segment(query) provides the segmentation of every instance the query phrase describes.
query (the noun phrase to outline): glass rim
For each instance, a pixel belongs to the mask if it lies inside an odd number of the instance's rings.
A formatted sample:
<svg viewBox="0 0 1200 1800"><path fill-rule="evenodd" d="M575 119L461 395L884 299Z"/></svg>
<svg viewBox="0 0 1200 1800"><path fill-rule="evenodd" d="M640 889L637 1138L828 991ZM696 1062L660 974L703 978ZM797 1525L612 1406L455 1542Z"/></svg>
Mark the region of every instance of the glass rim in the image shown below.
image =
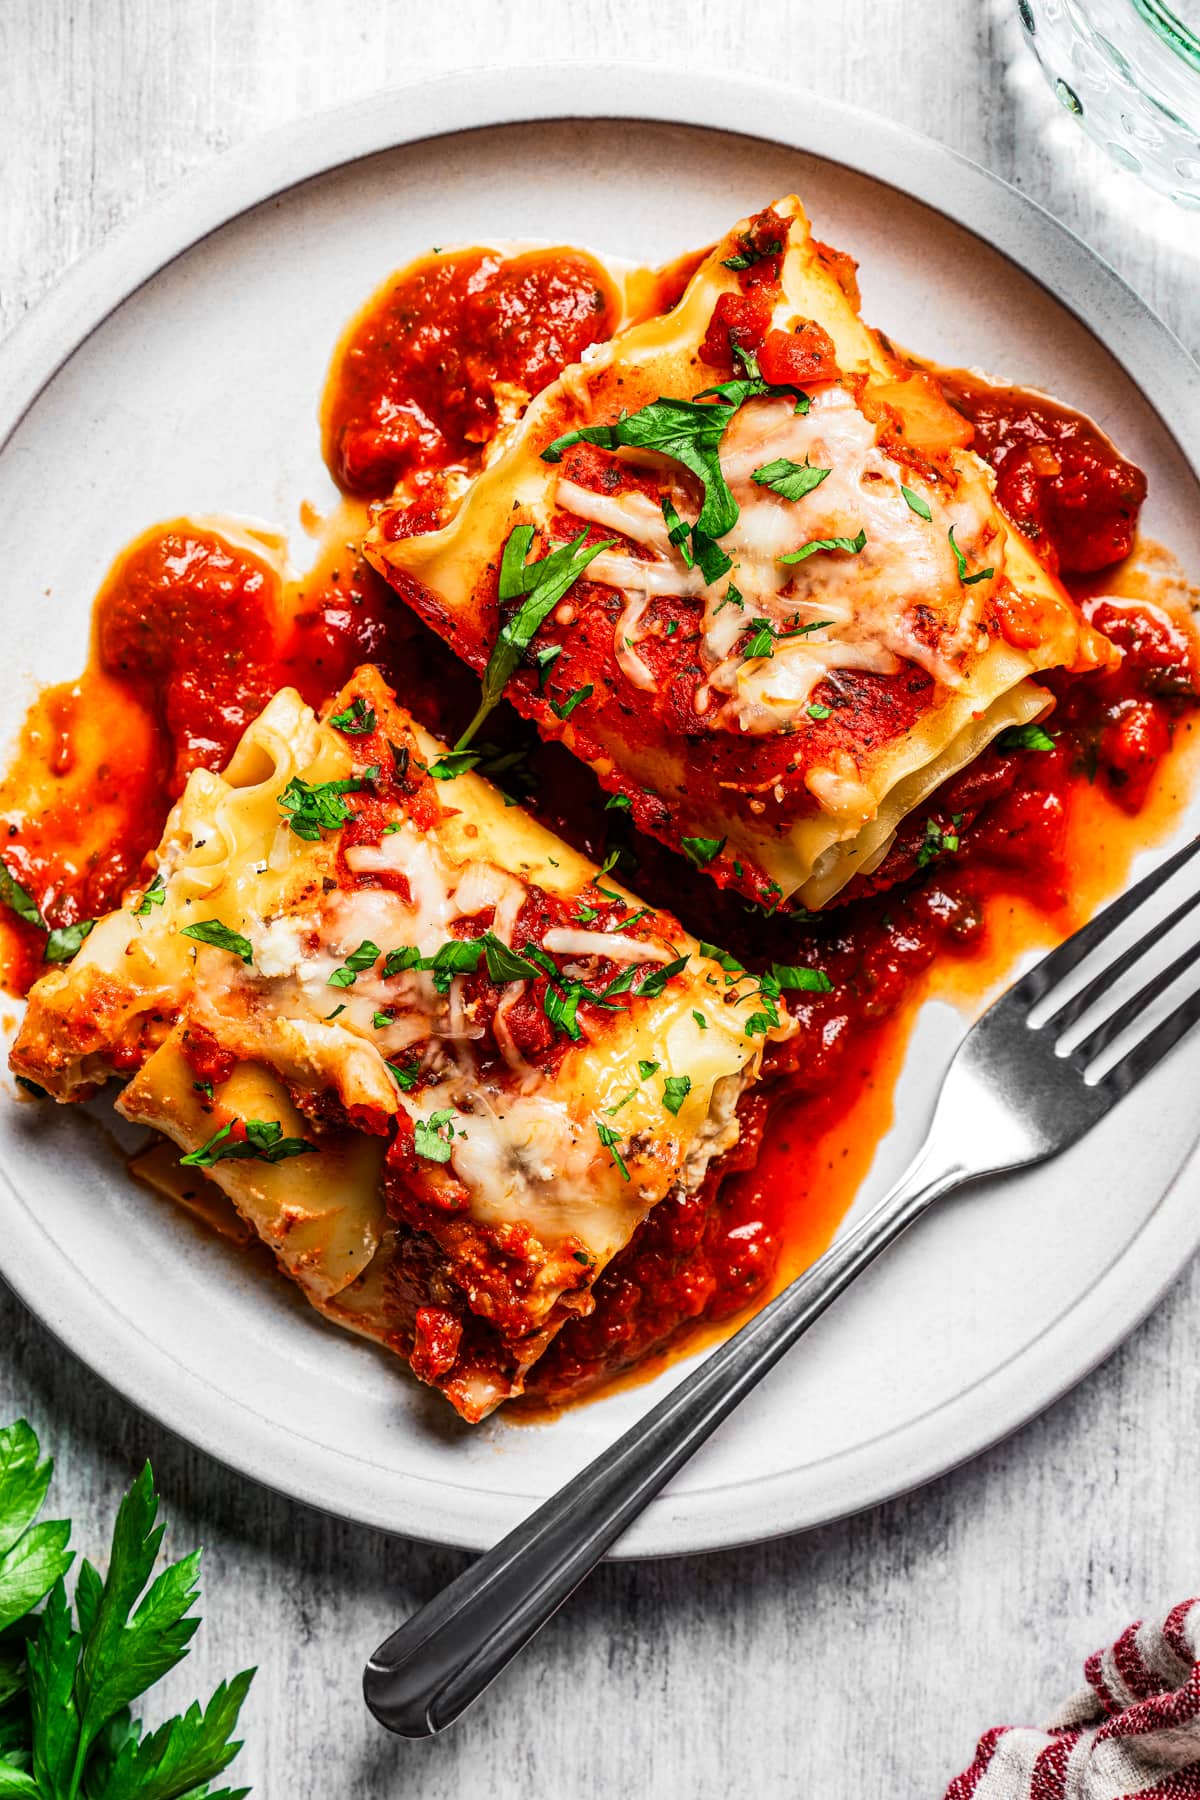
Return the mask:
<svg viewBox="0 0 1200 1800"><path fill-rule="evenodd" d="M1189 26L1179 19L1165 0L1132 0L1133 9L1150 28L1169 51L1178 56L1195 70L1200 73L1200 39Z"/></svg>

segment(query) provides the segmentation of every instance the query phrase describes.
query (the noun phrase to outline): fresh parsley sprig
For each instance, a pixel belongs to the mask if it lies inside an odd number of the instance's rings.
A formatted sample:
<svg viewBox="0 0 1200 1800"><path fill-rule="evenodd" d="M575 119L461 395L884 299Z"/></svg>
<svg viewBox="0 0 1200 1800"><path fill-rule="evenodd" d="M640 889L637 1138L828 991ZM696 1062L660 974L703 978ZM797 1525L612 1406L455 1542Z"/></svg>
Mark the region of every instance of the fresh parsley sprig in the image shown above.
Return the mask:
<svg viewBox="0 0 1200 1800"><path fill-rule="evenodd" d="M241 1120L243 1135L233 1136L238 1120L230 1120L200 1147L180 1157L180 1165L207 1168L222 1160L256 1160L274 1164L291 1157L316 1152L317 1146L302 1138L285 1137L279 1121Z"/></svg>
<svg viewBox="0 0 1200 1800"><path fill-rule="evenodd" d="M340 829L351 817L351 809L345 804L344 795L362 790L367 780L378 774L378 770L367 770L361 779L353 778L310 784L300 777L293 777L278 796L277 804L294 834L307 841L318 842L324 832Z"/></svg>
<svg viewBox="0 0 1200 1800"><path fill-rule="evenodd" d="M198 1597L199 1550L152 1576L163 1536L151 1469L146 1465L118 1509L106 1577L87 1560L80 1562L72 1608L63 1580L73 1559L68 1521L38 1521L53 1471L28 1423L20 1421L0 1430L0 1796L14 1800L244 1800L247 1788L210 1787L242 1748L232 1737L254 1672L248 1669L217 1688L205 1708L195 1704L145 1735L130 1706L183 1658L201 1620L191 1614Z"/></svg>

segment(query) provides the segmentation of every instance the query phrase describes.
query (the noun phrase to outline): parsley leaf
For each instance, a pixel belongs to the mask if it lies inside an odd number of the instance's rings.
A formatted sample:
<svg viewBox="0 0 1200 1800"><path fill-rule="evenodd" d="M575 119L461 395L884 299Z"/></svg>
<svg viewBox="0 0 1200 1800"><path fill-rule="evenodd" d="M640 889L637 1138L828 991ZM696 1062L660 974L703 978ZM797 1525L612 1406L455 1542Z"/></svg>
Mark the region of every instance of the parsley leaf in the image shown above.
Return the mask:
<svg viewBox="0 0 1200 1800"><path fill-rule="evenodd" d="M56 927L50 931L44 950L43 961L50 963L68 962L73 958L93 929L96 921L90 918L65 927Z"/></svg>
<svg viewBox="0 0 1200 1800"><path fill-rule="evenodd" d="M692 837L684 836L680 840L682 848L697 867L704 868L710 864L721 854L727 840L723 838Z"/></svg>
<svg viewBox="0 0 1200 1800"><path fill-rule="evenodd" d="M932 517L931 509L923 496L901 483L901 493L911 511L916 515L926 521L931 521Z"/></svg>
<svg viewBox="0 0 1200 1800"><path fill-rule="evenodd" d="M954 554L959 578L962 585L969 586L992 578L996 572L992 566L970 575L966 572L967 566L965 557L955 539L953 525L948 532L948 539Z"/></svg>
<svg viewBox="0 0 1200 1800"><path fill-rule="evenodd" d="M741 272L748 269L760 261L780 254L783 249L783 241L777 238L769 240L760 245L745 237L739 237L740 249L730 257L722 260L720 265L733 272Z"/></svg>
<svg viewBox="0 0 1200 1800"><path fill-rule="evenodd" d="M774 653L775 629L771 622L764 618L755 618L749 621L754 633L742 653L747 660L758 658L772 658Z"/></svg>
<svg viewBox="0 0 1200 1800"><path fill-rule="evenodd" d="M861 529L853 539L845 536L811 540L796 551L782 555L778 560L785 564L796 564L816 553L838 550L856 554L863 550L867 541L865 530Z"/></svg>
<svg viewBox="0 0 1200 1800"><path fill-rule="evenodd" d="M804 966L771 963L771 977L780 989L825 993L832 991L832 982L824 971Z"/></svg>
<svg viewBox="0 0 1200 1800"><path fill-rule="evenodd" d="M417 1155L437 1163L449 1163L452 1153L452 1140L456 1134L453 1109L436 1110L427 1120L414 1121L414 1147Z"/></svg>
<svg viewBox="0 0 1200 1800"><path fill-rule="evenodd" d="M638 1066L639 1074L642 1080L648 1079L656 1073L661 1065L656 1061L639 1060Z"/></svg>
<svg viewBox="0 0 1200 1800"><path fill-rule="evenodd" d="M355 984L358 974L371 969L382 953L378 946L369 940L364 940L348 957L344 964L332 971L326 984L344 989Z"/></svg>
<svg viewBox="0 0 1200 1800"><path fill-rule="evenodd" d="M565 646L561 644L553 644L540 648L532 653L532 658L537 670L539 692L543 690L550 671L554 663L562 653Z"/></svg>
<svg viewBox="0 0 1200 1800"><path fill-rule="evenodd" d="M543 461L558 463L565 449L580 441L604 448L633 447L653 450L681 464L699 478L704 490L704 501L695 527L709 539L721 538L736 523L739 510L721 469L719 451L722 437L738 406L724 402L708 406L697 401L660 398L611 424L580 428L560 436L541 453Z"/></svg>
<svg viewBox="0 0 1200 1800"><path fill-rule="evenodd" d="M619 1133L612 1127L600 1121L596 1121L596 1129L600 1144L611 1152L615 1164L626 1182L630 1180L629 1172L619 1147L621 1139Z"/></svg>
<svg viewBox="0 0 1200 1800"><path fill-rule="evenodd" d="M559 702L550 697L549 704L552 711L562 722L568 720L576 707L593 694L594 686L590 683L575 690L563 702Z"/></svg>
<svg viewBox="0 0 1200 1800"><path fill-rule="evenodd" d="M454 750L446 752L428 765L428 774L435 779L445 781L455 779L474 768L482 759L483 751Z"/></svg>
<svg viewBox="0 0 1200 1800"><path fill-rule="evenodd" d="M329 723L345 735L363 735L371 733L376 729L376 713L361 696L355 696L349 708L330 717Z"/></svg>
<svg viewBox="0 0 1200 1800"><path fill-rule="evenodd" d="M154 906L164 905L166 884L164 876L159 871L144 891L140 900L132 909L135 915L144 916L149 914Z"/></svg>
<svg viewBox="0 0 1200 1800"><path fill-rule="evenodd" d="M390 978L399 973L422 967L422 958L419 950L411 945L389 951L384 959L383 972L384 978Z"/></svg>
<svg viewBox="0 0 1200 1800"><path fill-rule="evenodd" d="M1046 752L1055 749L1055 739L1040 724L1032 723L1021 726L1009 728L999 734L994 741L997 748L1005 752L1023 750Z"/></svg>
<svg viewBox="0 0 1200 1800"><path fill-rule="evenodd" d="M389 1061L387 1065L401 1091L408 1092L413 1090L419 1081L422 1069L422 1063L420 1056L415 1056L403 1066Z"/></svg>
<svg viewBox="0 0 1200 1800"><path fill-rule="evenodd" d="M26 922L44 931L49 929L47 923L32 896L12 875L5 864L0 861L0 902L7 906Z"/></svg>
<svg viewBox="0 0 1200 1800"><path fill-rule="evenodd" d="M46 1497L53 1468L51 1461L39 1462L38 1440L27 1423L22 1421L0 1430L0 1633L8 1629L40 1602L69 1567L73 1557L66 1547L71 1528L66 1522L35 1522Z"/></svg>
<svg viewBox="0 0 1200 1800"><path fill-rule="evenodd" d="M687 1096L691 1090L691 1078L685 1074L681 1076L670 1075L665 1077L663 1103L668 1111L677 1116Z"/></svg>
<svg viewBox="0 0 1200 1800"><path fill-rule="evenodd" d="M810 703L806 709L808 716L816 721L822 721L832 716L832 710L829 706L819 703Z"/></svg>
<svg viewBox="0 0 1200 1800"><path fill-rule="evenodd" d="M710 585L717 581L732 568L732 560L714 539L697 525L693 528L692 537L695 564L700 568L706 584Z"/></svg>
<svg viewBox="0 0 1200 1800"><path fill-rule="evenodd" d="M670 980L684 969L690 960L690 956L685 954L667 964L657 966L631 989L636 996L646 998L656 998L662 994Z"/></svg>
<svg viewBox="0 0 1200 1800"><path fill-rule="evenodd" d="M489 976L493 982L500 983L537 978L545 972L539 965L514 951L489 929L481 939L486 959L486 964Z"/></svg>
<svg viewBox="0 0 1200 1800"><path fill-rule="evenodd" d="M181 1165L208 1168L223 1160L257 1160L274 1164L291 1157L314 1152L317 1146L301 1138L285 1138L280 1122L248 1119L243 1122L244 1137L236 1138L232 1136L237 1120L232 1120L218 1130L204 1145L180 1158Z"/></svg>
<svg viewBox="0 0 1200 1800"><path fill-rule="evenodd" d="M674 547L679 549L686 566L690 568L694 563L694 557L687 541L693 527L688 521L682 519L670 498L664 495L661 500L661 508L664 520L668 528L668 541Z"/></svg>
<svg viewBox="0 0 1200 1800"><path fill-rule="evenodd" d="M341 796L362 790L365 781L353 778L310 784L297 776L291 779L278 797L277 804L294 833L307 841L319 841L323 831L337 830L350 818L351 812Z"/></svg>
<svg viewBox="0 0 1200 1800"><path fill-rule="evenodd" d="M916 863L917 868L923 868L942 854L956 852L960 846L960 838L955 831L945 832L932 818L927 820L924 838L917 854Z"/></svg>
<svg viewBox="0 0 1200 1800"><path fill-rule="evenodd" d="M501 625L483 677L481 704L454 749L464 750L501 697L511 677L545 619L600 551L610 548L615 539L585 546L586 530L533 563L526 560L533 541L534 529L530 524L515 527L506 542L502 558L498 592L501 603L526 596L521 605Z"/></svg>
<svg viewBox="0 0 1200 1800"><path fill-rule="evenodd" d="M778 458L752 471L752 479L756 484L767 487L789 501L798 501L821 484L832 471L828 468L813 467L807 460L802 464L785 458Z"/></svg>
<svg viewBox="0 0 1200 1800"><path fill-rule="evenodd" d="M253 948L249 939L216 920L207 920L181 929L181 934L202 943L219 948L237 956L246 964L253 964Z"/></svg>

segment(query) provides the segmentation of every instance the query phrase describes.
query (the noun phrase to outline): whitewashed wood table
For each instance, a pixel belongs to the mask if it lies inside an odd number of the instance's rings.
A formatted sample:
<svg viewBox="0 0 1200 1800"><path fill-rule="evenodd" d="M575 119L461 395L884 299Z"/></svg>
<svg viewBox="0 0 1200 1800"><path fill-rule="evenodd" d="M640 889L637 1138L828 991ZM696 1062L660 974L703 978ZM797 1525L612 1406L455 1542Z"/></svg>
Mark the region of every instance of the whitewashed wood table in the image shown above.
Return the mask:
<svg viewBox="0 0 1200 1800"><path fill-rule="evenodd" d="M234 1772L271 1800L354 1800L400 1792L423 1796L724 1796L736 1788L787 1795L937 1796L991 1722L1040 1719L1075 1683L1081 1658L1129 1620L1200 1589L1194 1498L1200 1487L1200 1270L1193 1264L1143 1329L1093 1377L1018 1437L920 1493L804 1537L707 1558L603 1568L500 1686L444 1741L406 1746L373 1728L358 1698L361 1659L382 1633L462 1567L461 1556L395 1541L309 1513L230 1474L141 1418L67 1355L0 1291L0 1419L26 1413L58 1456L57 1509L75 1514L82 1546L98 1551L119 1492L148 1453L164 1492L176 1546L206 1543L206 1629L168 1694L189 1698L241 1665L261 1665L244 1720L248 1745ZM127 0L119 6L52 0L0 0L0 331L10 328L74 259L193 170L270 126L428 72L547 59L610 57L766 72L833 95L930 133L1001 174L1052 209L1117 266L1195 351L1200 345L1200 247L1196 225L1110 167L1058 111L1019 42L1008 0L940 0L936 8L809 0L572 0L464 0L444 9L402 0Z"/></svg>

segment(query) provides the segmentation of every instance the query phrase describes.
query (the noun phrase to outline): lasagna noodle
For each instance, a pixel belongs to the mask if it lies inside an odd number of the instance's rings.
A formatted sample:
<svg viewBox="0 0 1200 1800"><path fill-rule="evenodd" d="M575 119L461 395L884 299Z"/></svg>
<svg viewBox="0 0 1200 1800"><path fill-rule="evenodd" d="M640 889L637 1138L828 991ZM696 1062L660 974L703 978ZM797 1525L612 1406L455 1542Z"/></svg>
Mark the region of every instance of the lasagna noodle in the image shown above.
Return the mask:
<svg viewBox="0 0 1200 1800"><path fill-rule="evenodd" d="M571 479L570 459L547 463L541 453L563 433L613 421L660 398L687 400L719 378L698 356L718 299L742 291L724 263L754 223L746 220L702 262L677 306L597 347L534 400L521 422L493 446L490 462L435 530L406 537L384 511L366 541L370 560L473 667L483 667L499 627L495 576L503 546L516 524L533 524L544 547L586 526L629 543L600 555L542 635L570 653L584 613L618 588L612 659L564 720L531 671L519 671L508 691L518 708L591 764L603 784L631 796L636 823L675 845L688 833L725 841L710 873L759 897L764 882L812 907L826 903L937 784L980 753L997 730L1047 711L1051 697L1032 679L1045 669L1107 666L1115 655L994 504L991 471L961 443L970 430L947 406L930 377L909 367L861 320L812 236L799 200L790 196L772 208L785 248L771 322L779 330L814 320L832 340L842 380L815 393L806 415L787 396L750 397L734 415L721 444L722 470L741 510L724 544L747 609L783 630L800 616L814 629L749 662L738 648L739 614L721 611L729 576L709 586L670 544L654 503L643 491L595 492ZM707 706L685 733L638 648L654 642L645 618L652 597L703 599L700 654L708 681ZM926 690L900 729L848 712L852 742L831 744L806 710L815 681L861 670L860 683L906 671ZM663 491L685 517L696 515L696 492L669 457L621 449L611 461L617 472L659 473ZM754 468L778 458L830 468L829 477L793 504L753 480ZM861 554L817 554L788 571L778 558L815 537L853 532L855 519L870 521ZM756 774L761 744L783 730L799 772ZM713 745L710 770L694 741ZM993 576L963 582L966 566ZM630 730L651 709L654 727Z"/></svg>
<svg viewBox="0 0 1200 1800"><path fill-rule="evenodd" d="M110 1075L129 1076L117 1107L191 1153L236 1121L263 1120L310 1147L285 1159L217 1158L205 1169L312 1302L329 1316L412 1353L420 1308L400 1285L400 1263L431 1270L425 1301L487 1356L469 1366L452 1355L428 1374L471 1419L511 1394L570 1311L588 1310L594 1279L663 1196L691 1188L737 1137L736 1102L762 1061L759 984L711 961L672 916L642 906L570 848L472 772L437 782L425 772L446 750L396 705L376 670L360 669L328 714L364 721L357 736L316 717L293 690L280 691L245 735L224 773L193 772L160 844L153 896L99 922L72 961L37 982L11 1061L60 1100L83 1099ZM490 1017L464 975L383 968L383 954L399 947L425 956L484 929L519 956L529 944L513 937L522 908L535 903L552 917L538 948L564 983L629 972L610 1010L583 1006L574 1042L562 1035L526 1055L500 1021L532 984L508 979ZM281 802L326 783L341 784L348 819L298 836ZM215 921L231 936L216 944L184 936L185 928ZM770 1037L787 1035L786 1011ZM669 1095L667 1076L688 1077Z"/></svg>

